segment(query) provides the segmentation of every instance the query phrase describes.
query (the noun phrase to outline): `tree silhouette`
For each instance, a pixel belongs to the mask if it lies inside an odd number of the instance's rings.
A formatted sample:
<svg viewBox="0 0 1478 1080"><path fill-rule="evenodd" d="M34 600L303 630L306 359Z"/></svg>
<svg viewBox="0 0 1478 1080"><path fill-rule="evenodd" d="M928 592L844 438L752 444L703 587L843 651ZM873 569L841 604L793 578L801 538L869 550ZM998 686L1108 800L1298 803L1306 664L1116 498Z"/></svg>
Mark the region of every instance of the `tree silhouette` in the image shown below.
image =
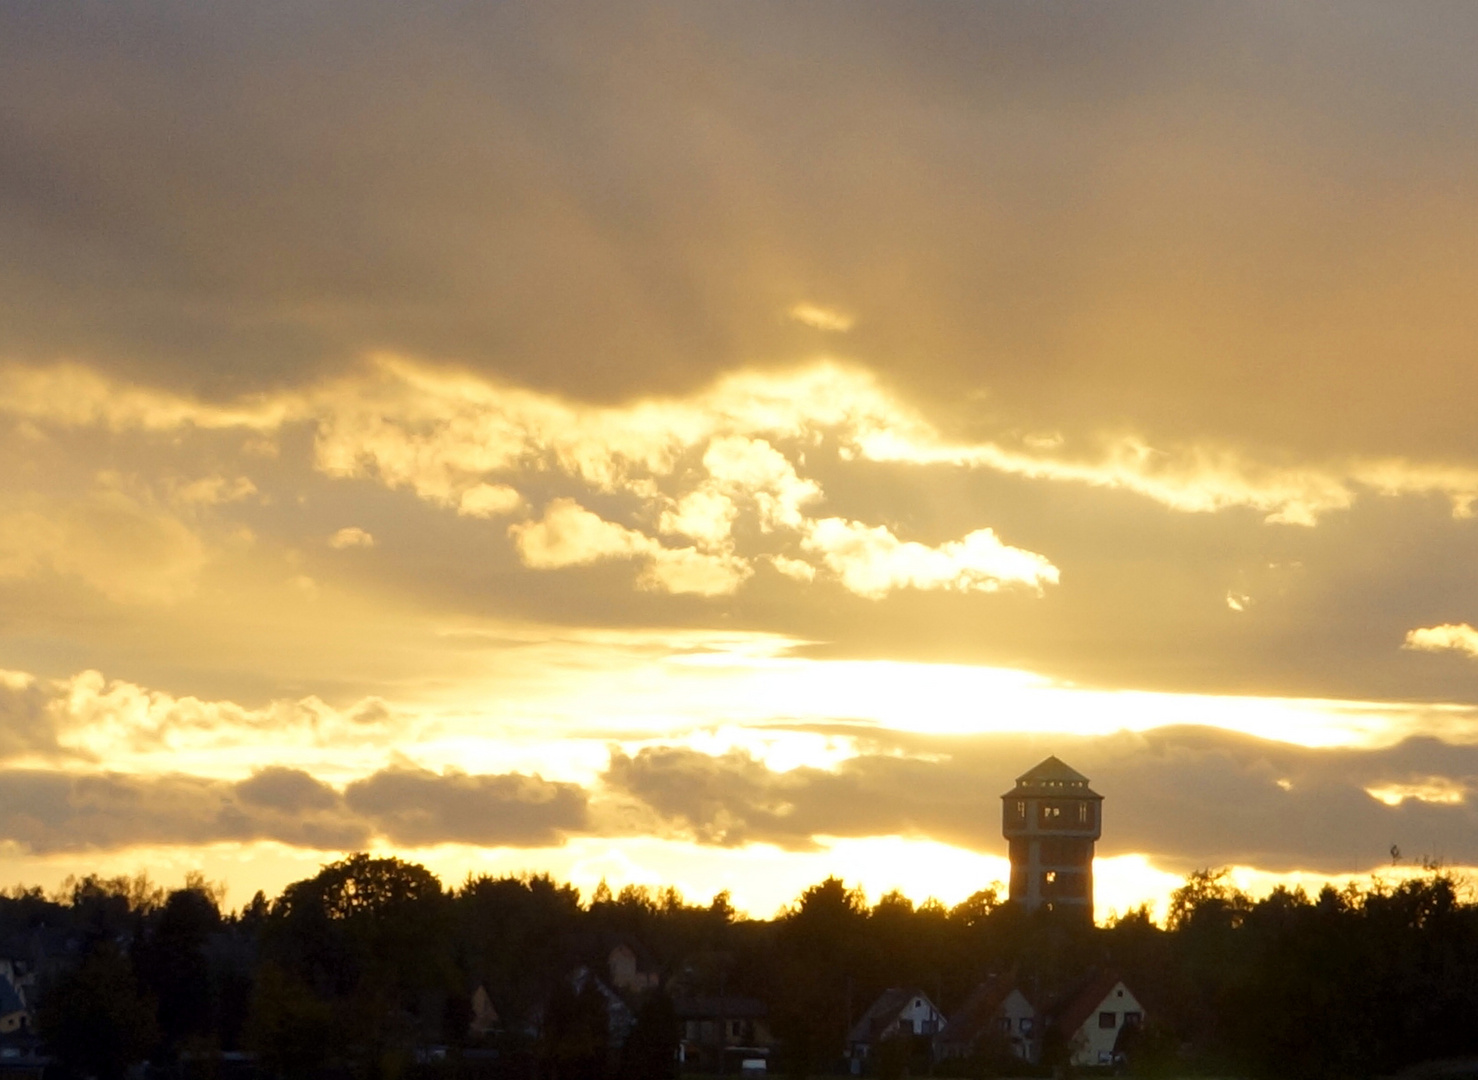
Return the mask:
<svg viewBox="0 0 1478 1080"><path fill-rule="evenodd" d="M209 936L220 929L221 919L215 900L203 891L189 888L171 892L136 951L135 963L143 989L157 1001L162 1050L170 1055L189 1039L205 1040L211 1031L215 1015L215 990L206 950Z"/></svg>
<svg viewBox="0 0 1478 1080"><path fill-rule="evenodd" d="M129 960L110 941L95 941L77 968L46 993L38 1018L39 1031L67 1074L74 1077L92 1076L100 1080L121 1080L130 1066L142 1060L158 1036L153 1003L141 995Z"/></svg>

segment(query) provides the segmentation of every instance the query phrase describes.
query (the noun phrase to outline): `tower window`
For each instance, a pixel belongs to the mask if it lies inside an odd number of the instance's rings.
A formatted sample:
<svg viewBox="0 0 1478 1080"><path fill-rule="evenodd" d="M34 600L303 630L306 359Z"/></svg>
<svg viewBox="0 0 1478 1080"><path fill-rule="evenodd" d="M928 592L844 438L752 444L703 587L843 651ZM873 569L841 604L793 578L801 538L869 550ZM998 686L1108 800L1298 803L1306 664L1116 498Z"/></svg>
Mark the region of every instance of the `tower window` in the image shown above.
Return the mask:
<svg viewBox="0 0 1478 1080"><path fill-rule="evenodd" d="M1056 871L1045 871L1045 881L1048 883L1056 883L1057 874Z"/></svg>
<svg viewBox="0 0 1478 1080"><path fill-rule="evenodd" d="M1080 823L1086 823L1088 819L1088 807L1086 803L1078 803L1078 819Z"/></svg>
<svg viewBox="0 0 1478 1080"><path fill-rule="evenodd" d="M1026 804L1024 800L1018 800L1016 803L1016 813L1019 818L1024 818L1026 814Z"/></svg>

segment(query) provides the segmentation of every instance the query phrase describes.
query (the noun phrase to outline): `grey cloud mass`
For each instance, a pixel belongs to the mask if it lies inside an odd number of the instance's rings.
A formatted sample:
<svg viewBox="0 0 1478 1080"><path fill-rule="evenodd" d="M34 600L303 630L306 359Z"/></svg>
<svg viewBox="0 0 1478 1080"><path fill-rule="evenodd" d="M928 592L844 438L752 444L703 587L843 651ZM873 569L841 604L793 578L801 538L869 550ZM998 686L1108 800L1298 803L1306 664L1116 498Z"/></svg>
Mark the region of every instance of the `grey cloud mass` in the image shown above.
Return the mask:
<svg viewBox="0 0 1478 1080"><path fill-rule="evenodd" d="M302 770L281 766L274 766L260 770L247 779L236 784L235 791L238 798L250 805L280 810L291 814L332 809L339 805L341 799L332 787L317 780Z"/></svg>
<svg viewBox="0 0 1478 1080"><path fill-rule="evenodd" d="M272 766L238 783L182 774L144 775L0 769L0 838L36 854L111 850L140 846L191 845L268 840L308 849L340 851L364 848L377 835L405 844L476 843L505 846L553 845L585 824L585 794L577 787L517 774L474 776L391 769L352 783L344 795L299 769Z"/></svg>
<svg viewBox="0 0 1478 1080"><path fill-rule="evenodd" d="M262 799L262 790L247 780L245 793L229 782L177 774L141 776L116 773L86 774L14 769L0 772L0 836L36 854L107 850L148 845L197 845L229 841L273 840L287 844L329 850L362 848L373 834L365 822L334 805L308 810L299 805L276 805Z"/></svg>
<svg viewBox="0 0 1478 1080"><path fill-rule="evenodd" d="M394 766L349 783L342 793L302 770L274 765L237 782L180 774L85 773L11 768L0 772L0 837L36 854L264 840L325 852L361 848L377 836L408 848L452 844L525 847L557 845L573 835L628 835L633 821L656 820L665 835L723 847L763 841L796 851L817 850L826 837L910 836L1000 854L1000 797L1021 765L1053 751L1069 757L1107 798L1101 855L1146 854L1156 865L1179 873L1201 866L1240 864L1273 871L1360 872L1382 862L1393 844L1409 857L1478 865L1478 747L1422 737L1379 749L1310 749L1206 728L1163 728L1139 735L1046 738L1027 734L964 737L908 736L834 725L825 730L857 737L862 752L831 770L808 767L776 772L740 750L714 756L682 747L648 746L631 755L614 749L600 786L593 789L518 773L477 775ZM651 816L621 815L621 803Z"/></svg>
<svg viewBox="0 0 1478 1080"><path fill-rule="evenodd" d="M539 778L515 774L492 775L436 774L422 769L391 768L350 784L344 793L347 806L376 823L376 828L394 843L415 846L452 842L490 846L555 844L568 832L583 831L587 824L586 794L578 785L546 781Z"/></svg>
<svg viewBox="0 0 1478 1080"><path fill-rule="evenodd" d="M1201 728L1170 728L1139 735L1053 739L1024 735L964 739L883 737L872 751L846 761L834 771L807 768L775 773L741 751L715 757L682 748L644 748L634 755L614 754L606 782L642 800L678 831L710 844L764 842L805 849L819 836L911 835L1004 855L1000 795L1010 788L1014 771L1052 751L1073 762L1106 798L1100 855L1147 853L1158 865L1182 873L1198 867L1240 864L1276 871L1362 872L1386 860L1393 844L1411 858L1425 857L1459 865L1478 864L1478 748L1418 737L1384 749L1309 749Z"/></svg>

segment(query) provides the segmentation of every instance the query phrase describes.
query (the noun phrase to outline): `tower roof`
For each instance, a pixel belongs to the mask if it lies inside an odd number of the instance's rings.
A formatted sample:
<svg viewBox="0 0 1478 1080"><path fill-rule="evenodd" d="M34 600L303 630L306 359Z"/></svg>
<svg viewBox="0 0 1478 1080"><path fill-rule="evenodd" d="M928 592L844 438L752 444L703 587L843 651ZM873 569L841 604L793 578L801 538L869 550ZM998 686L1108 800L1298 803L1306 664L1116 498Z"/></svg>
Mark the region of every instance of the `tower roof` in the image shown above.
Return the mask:
<svg viewBox="0 0 1478 1080"><path fill-rule="evenodd" d="M1088 787L1088 778L1070 767L1055 756L1050 756L1017 778L1015 787L1003 797L1026 795L1044 795L1059 794L1093 798L1103 798Z"/></svg>
<svg viewBox="0 0 1478 1080"><path fill-rule="evenodd" d="M1050 756L1016 779L1018 783L1026 783L1056 780L1061 781L1078 781L1087 784L1088 778L1070 767L1055 756Z"/></svg>

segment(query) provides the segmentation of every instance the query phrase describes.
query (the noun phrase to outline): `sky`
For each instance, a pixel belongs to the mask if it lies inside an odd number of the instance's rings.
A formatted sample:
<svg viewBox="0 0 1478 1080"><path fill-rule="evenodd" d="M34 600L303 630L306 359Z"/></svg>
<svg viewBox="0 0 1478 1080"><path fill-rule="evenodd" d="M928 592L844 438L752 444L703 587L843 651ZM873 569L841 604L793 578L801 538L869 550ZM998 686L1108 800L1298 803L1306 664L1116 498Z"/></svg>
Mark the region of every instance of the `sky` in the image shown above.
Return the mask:
<svg viewBox="0 0 1478 1080"><path fill-rule="evenodd" d="M1229 866L1248 889L1360 879L1430 862L1478 867L1478 245L1478 10L1468 3L631 3L16 3L0 11L0 879L53 885L69 873L146 871L167 882L202 868L238 905L356 849L397 854L443 874L548 872L582 887L674 884L696 901L728 888L738 907L765 918L824 876L952 903L1007 877L999 795L1048 753L1083 771L1106 800L1096 875L1099 917L1164 898L1192 869Z"/></svg>

